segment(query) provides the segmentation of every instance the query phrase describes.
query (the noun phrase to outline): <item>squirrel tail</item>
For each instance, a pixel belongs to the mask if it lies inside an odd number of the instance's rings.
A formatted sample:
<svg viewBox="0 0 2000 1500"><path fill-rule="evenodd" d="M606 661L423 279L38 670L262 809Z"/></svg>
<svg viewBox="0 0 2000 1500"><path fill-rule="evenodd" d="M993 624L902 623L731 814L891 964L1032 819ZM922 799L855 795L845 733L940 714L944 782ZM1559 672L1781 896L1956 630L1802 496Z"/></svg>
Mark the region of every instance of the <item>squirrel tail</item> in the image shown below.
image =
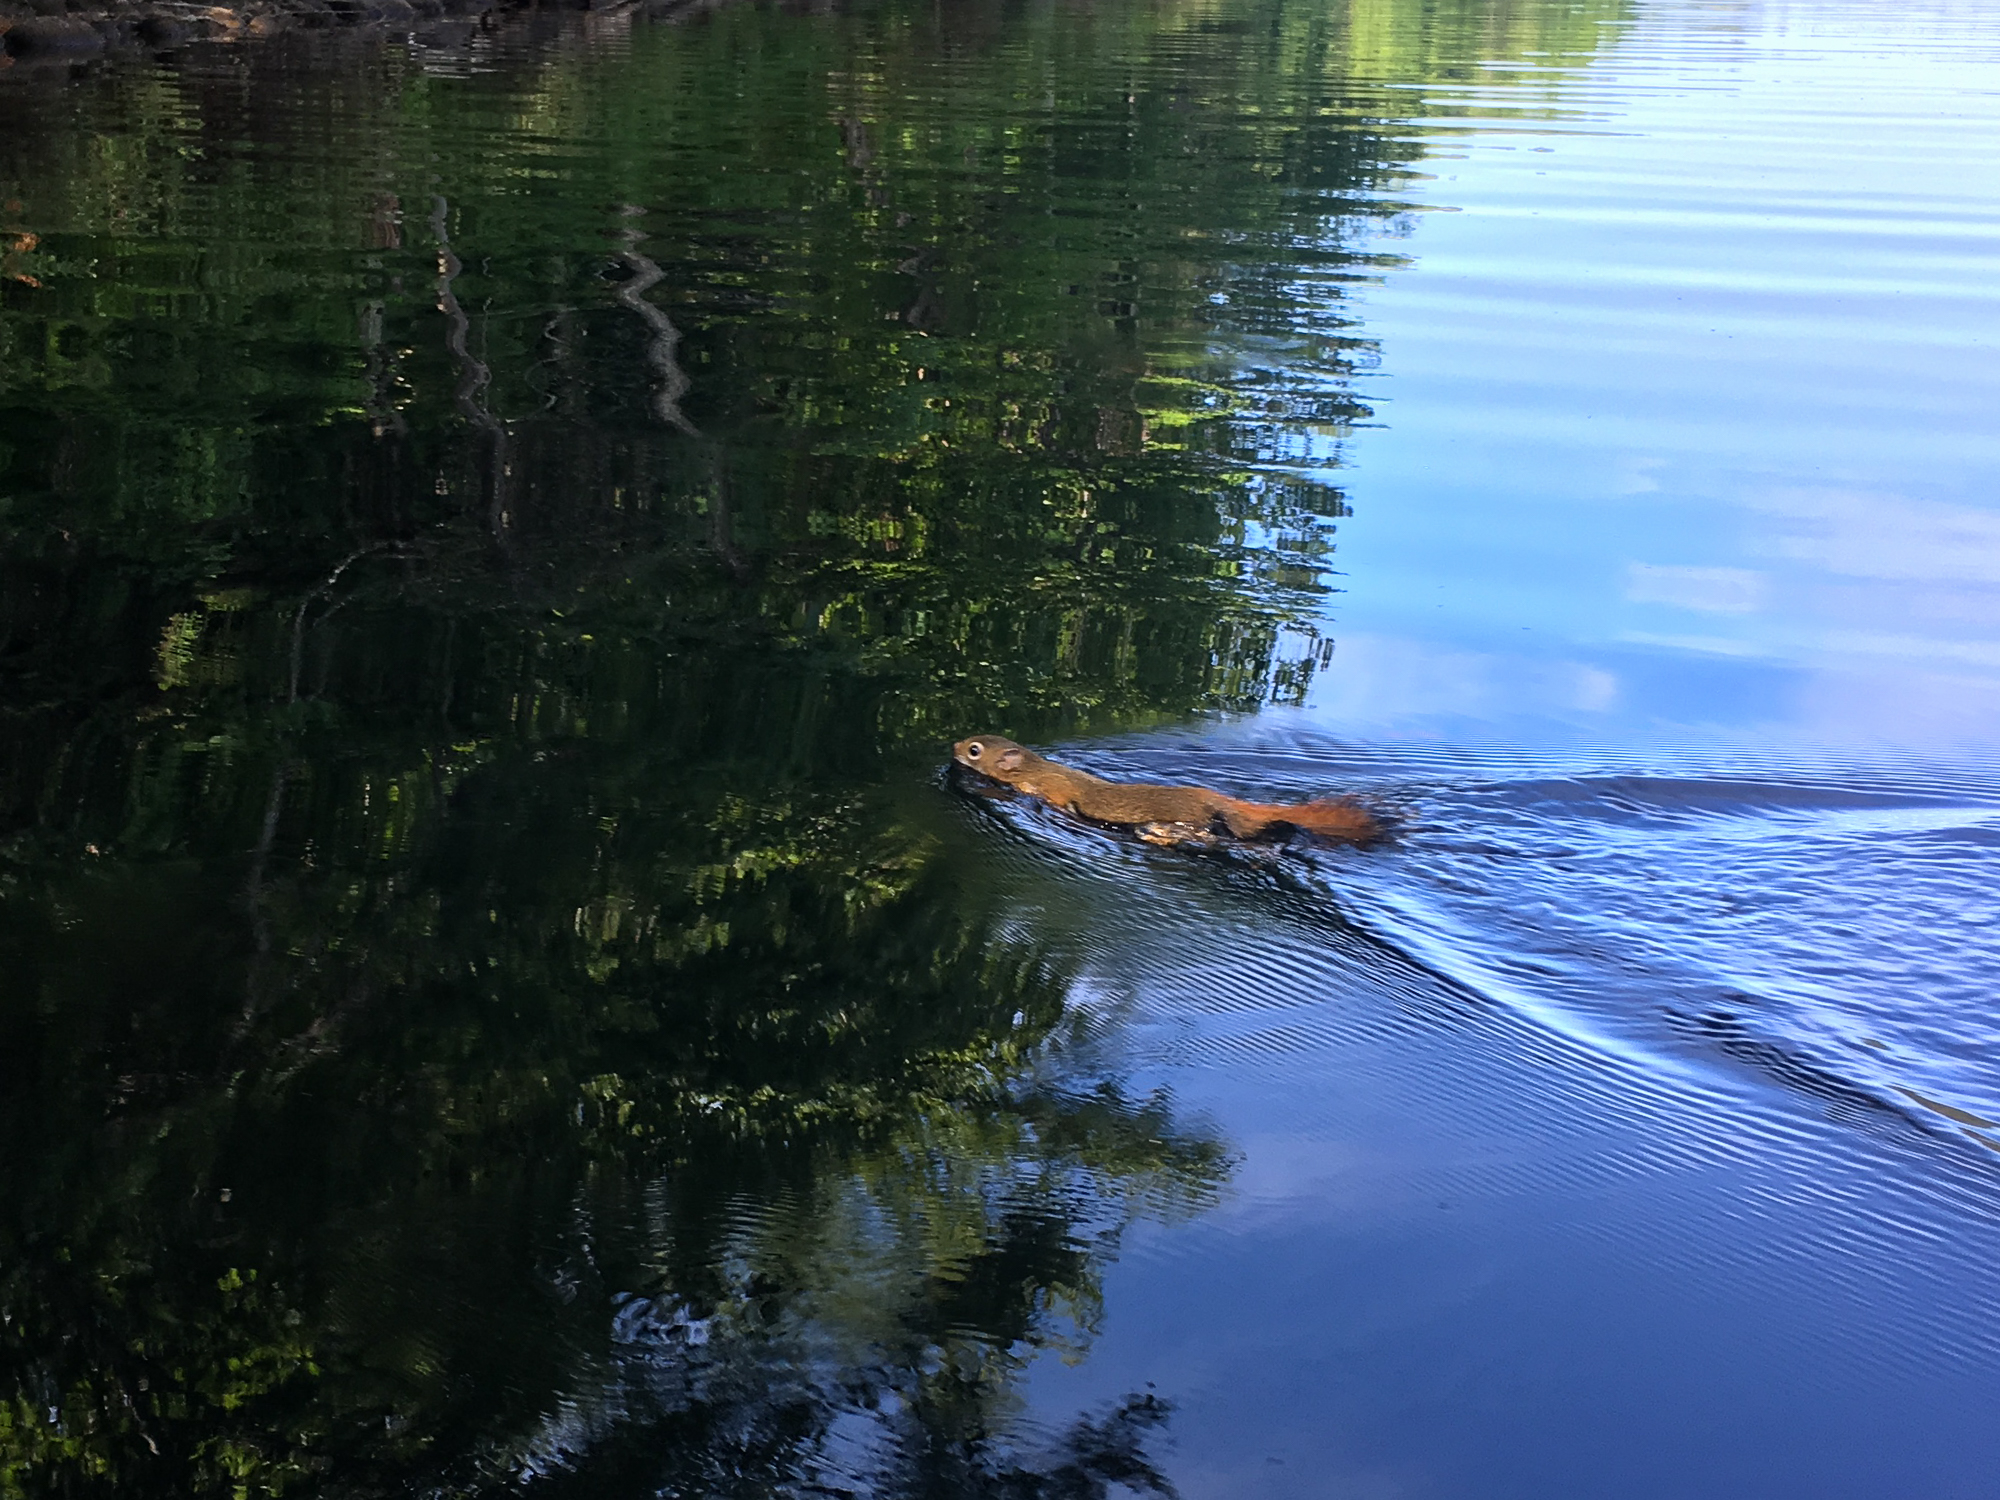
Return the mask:
<svg viewBox="0 0 2000 1500"><path fill-rule="evenodd" d="M1380 836L1385 831L1382 822L1365 807L1351 801L1324 799L1306 803L1285 805L1240 804L1226 815L1231 831L1240 837L1253 837L1275 824L1282 824L1326 838L1361 842Z"/></svg>

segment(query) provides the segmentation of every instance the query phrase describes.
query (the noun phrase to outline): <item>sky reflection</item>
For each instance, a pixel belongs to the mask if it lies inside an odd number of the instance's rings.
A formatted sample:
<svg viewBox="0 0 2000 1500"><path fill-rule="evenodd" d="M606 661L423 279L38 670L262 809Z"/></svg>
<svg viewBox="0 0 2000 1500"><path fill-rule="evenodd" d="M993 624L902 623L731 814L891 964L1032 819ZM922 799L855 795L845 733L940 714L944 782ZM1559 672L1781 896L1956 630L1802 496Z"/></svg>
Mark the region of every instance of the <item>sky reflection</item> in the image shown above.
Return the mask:
<svg viewBox="0 0 2000 1500"><path fill-rule="evenodd" d="M1366 388L1380 425L1355 434L1342 475L1356 514L1341 526L1336 668L1319 679L1311 711L1340 731L1446 733L1470 719L1532 737L1560 723L1595 740L1642 742L1668 725L1797 746L1964 754L2000 741L2000 423L2000 276L2000 195L1986 166L2000 154L2000 96L1986 87L1999 33L1990 17L1923 15L1887 56L1847 11L1822 8L1690 18L1663 8L1597 62L1552 85L1560 122L1533 135L1489 109L1490 84L1462 90L1472 132L1433 159L1422 197L1460 212L1424 215L1401 249L1410 261L1363 294L1365 325L1384 353Z"/></svg>

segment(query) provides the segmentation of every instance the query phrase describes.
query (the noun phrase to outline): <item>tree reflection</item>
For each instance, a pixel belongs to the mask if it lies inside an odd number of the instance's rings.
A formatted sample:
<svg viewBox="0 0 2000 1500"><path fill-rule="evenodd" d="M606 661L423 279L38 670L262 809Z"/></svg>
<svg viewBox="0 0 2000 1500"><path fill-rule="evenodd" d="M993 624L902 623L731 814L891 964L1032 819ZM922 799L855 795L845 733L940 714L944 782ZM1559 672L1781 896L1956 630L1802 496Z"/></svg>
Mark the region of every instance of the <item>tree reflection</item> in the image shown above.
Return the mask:
<svg viewBox="0 0 2000 1500"><path fill-rule="evenodd" d="M579 45L480 55L360 47L301 75L257 48L0 104L0 974L0 1494L560 1489L1066 1497L1165 1487L1143 1444L1166 1411L1145 1395L1040 1439L1016 1422L1016 1377L1040 1351L1082 1352L1100 1323L1102 1271L1132 1217L1196 1212L1226 1179L1226 1148L1076 1060L1073 976L1011 916L923 774L967 723L1037 734L1251 707L1307 689L1340 495L1302 474L1363 412L1348 377L1369 359L1344 291L1379 265L1418 143L1376 80L1430 76L1470 57L1594 42L1606 10L1357 6L1343 29L1316 8L1262 1L1105 11L898 7L812 22L750 7L604 55Z"/></svg>
<svg viewBox="0 0 2000 1500"><path fill-rule="evenodd" d="M7 1457L15 1471L187 1488L405 1472L414 1463L472 1489L532 1470L644 1463L691 1483L717 1466L774 1484L824 1469L844 1413L884 1426L884 1473L935 1460L975 1465L1003 1425L1012 1375L1040 1348L1081 1349L1098 1323L1100 1265L1132 1212L1188 1212L1214 1192L1225 1168L1218 1144L1177 1129L1165 1107L1051 1064L1068 1028L1061 970L993 929L993 914L903 831L874 831L864 809L823 800L766 821L725 811L696 836L681 804L556 848L544 836L578 822L573 804L501 833L478 827L499 791L472 778L432 826L264 861L260 919L215 951L232 895L168 866L94 893L67 870L19 896L75 925L13 935L12 965L62 1004L11 1013L7 1055L36 1067L8 1088L6 1335L16 1384ZM541 765L533 784L554 801L604 795L606 775ZM167 934L200 928L201 942L178 950Z"/></svg>

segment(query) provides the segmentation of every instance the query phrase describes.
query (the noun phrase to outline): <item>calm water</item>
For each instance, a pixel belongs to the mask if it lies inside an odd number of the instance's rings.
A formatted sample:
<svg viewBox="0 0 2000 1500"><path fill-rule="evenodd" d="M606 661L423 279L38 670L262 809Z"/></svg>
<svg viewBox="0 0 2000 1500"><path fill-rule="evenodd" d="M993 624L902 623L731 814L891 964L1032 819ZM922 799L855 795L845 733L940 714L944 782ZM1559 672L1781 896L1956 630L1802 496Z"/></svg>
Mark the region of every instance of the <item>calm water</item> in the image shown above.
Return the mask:
<svg viewBox="0 0 2000 1500"><path fill-rule="evenodd" d="M2000 1490L2000 902L2000 16L1974 5L1114 1L1093 7L869 4L809 15L742 4L681 25L543 12L386 38L330 31L0 79L0 1495L311 1494L1988 1497ZM1360 790L1398 818L1389 847L1192 860L957 794L939 771L948 739L1006 731L1109 773L1196 780L1262 796Z"/></svg>

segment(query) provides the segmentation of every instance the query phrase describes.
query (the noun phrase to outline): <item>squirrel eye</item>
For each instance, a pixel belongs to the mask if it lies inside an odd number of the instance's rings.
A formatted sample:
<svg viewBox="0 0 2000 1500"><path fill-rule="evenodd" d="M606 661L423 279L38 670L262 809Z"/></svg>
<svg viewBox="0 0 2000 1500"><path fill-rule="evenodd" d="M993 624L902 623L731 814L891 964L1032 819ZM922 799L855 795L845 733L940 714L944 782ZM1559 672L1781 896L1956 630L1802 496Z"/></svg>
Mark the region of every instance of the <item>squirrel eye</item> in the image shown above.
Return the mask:
<svg viewBox="0 0 2000 1500"><path fill-rule="evenodd" d="M982 746L975 742L967 747L967 752L969 757L975 759L979 758L982 753Z"/></svg>

